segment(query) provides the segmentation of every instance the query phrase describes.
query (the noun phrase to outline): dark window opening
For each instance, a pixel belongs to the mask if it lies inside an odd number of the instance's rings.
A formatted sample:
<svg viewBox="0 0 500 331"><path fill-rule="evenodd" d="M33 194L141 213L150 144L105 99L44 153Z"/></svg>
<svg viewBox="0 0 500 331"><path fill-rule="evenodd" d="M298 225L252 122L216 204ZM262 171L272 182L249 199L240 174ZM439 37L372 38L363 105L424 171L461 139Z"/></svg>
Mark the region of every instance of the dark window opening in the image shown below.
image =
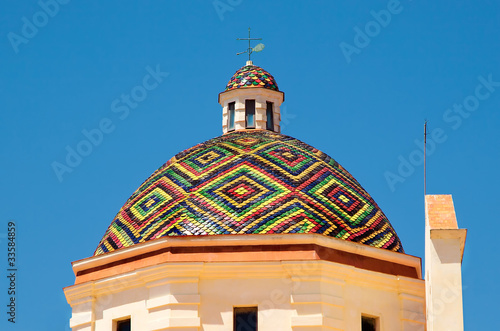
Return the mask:
<svg viewBox="0 0 500 331"><path fill-rule="evenodd" d="M131 319L129 319L125 320L117 321L116 326L116 331L131 331Z"/></svg>
<svg viewBox="0 0 500 331"><path fill-rule="evenodd" d="M232 102L228 104L228 131L233 131L235 128L235 102Z"/></svg>
<svg viewBox="0 0 500 331"><path fill-rule="evenodd" d="M233 313L233 331L258 331L258 307L235 307Z"/></svg>
<svg viewBox="0 0 500 331"><path fill-rule="evenodd" d="M267 119L266 129L269 130L274 131L274 124L273 107L273 103L271 102L267 102L267 107L266 111Z"/></svg>
<svg viewBox="0 0 500 331"><path fill-rule="evenodd" d="M361 330L364 331L377 331L377 319L375 318L364 316L363 315L361 319L362 325Z"/></svg>
<svg viewBox="0 0 500 331"><path fill-rule="evenodd" d="M246 128L255 128L255 100L245 100L245 111L246 125L245 123Z"/></svg>

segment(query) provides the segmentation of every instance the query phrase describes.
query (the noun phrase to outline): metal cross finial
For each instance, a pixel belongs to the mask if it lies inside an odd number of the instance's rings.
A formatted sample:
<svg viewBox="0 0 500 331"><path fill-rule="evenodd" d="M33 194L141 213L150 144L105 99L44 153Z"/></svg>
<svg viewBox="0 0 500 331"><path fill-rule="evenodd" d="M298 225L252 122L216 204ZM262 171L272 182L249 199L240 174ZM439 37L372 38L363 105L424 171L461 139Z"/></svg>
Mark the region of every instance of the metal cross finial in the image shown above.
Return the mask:
<svg viewBox="0 0 500 331"><path fill-rule="evenodd" d="M247 50L243 52L237 53L237 55L242 55L240 54L248 53L249 61L251 60L251 55L255 50L255 52L259 52L263 50L264 46L265 45L261 43L256 46L257 47L252 48L251 45L251 40L262 40L262 38L251 38L251 29L249 26L248 31L248 38L237 38L237 40L248 40L248 48Z"/></svg>

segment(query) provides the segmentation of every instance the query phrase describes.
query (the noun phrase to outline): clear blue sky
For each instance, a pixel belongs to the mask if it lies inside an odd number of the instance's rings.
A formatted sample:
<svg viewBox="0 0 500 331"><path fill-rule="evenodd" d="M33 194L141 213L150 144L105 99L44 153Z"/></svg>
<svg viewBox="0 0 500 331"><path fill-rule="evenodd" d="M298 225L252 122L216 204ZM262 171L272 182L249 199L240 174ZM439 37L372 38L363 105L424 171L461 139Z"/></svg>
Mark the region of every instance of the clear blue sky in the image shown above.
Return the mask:
<svg viewBox="0 0 500 331"><path fill-rule="evenodd" d="M91 256L108 225L125 201L151 173L179 151L221 134L221 111L216 99L233 73L245 63L245 56L234 55L247 45L234 39L246 36L248 25L267 47L253 61L273 74L285 95L283 133L302 140L330 155L350 171L375 199L395 227L408 254L424 257L423 169L420 155L424 118L429 120L429 130L435 133L433 149L429 144L427 191L431 194L453 194L459 226L469 229L462 270L466 330L486 330L497 324L500 290L498 279L498 218L493 209L498 206L500 122L500 7L498 1L433 1L429 0L373 1L269 1L231 0L211 1L72 1L43 9L36 0L4 1L0 4L0 138L1 172L0 267L3 275L7 266L7 222L12 219L17 224L18 312L15 328L6 322L7 278L0 277L0 330L67 330L71 312L61 289L75 282L70 262ZM168 72L149 82L150 91L140 88L148 71ZM84 134L102 126L103 138L94 135L94 145ZM139 101L128 107L122 97L133 92ZM67 159L69 151L78 149L87 156ZM68 166L59 169L57 177L54 164Z"/></svg>

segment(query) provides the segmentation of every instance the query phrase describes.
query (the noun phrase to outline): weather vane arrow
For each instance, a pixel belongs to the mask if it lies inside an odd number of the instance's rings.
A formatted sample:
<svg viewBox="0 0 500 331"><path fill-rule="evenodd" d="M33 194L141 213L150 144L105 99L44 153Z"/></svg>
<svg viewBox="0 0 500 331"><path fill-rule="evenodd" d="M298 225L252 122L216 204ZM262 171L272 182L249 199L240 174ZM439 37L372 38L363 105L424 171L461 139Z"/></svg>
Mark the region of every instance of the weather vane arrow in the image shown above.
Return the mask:
<svg viewBox="0 0 500 331"><path fill-rule="evenodd" d="M262 38L251 38L251 29L249 26L248 31L248 38L237 38L237 40L248 40L248 49L245 51L237 53L237 55L242 55L240 54L248 53L248 60L251 61L251 54L254 52L259 52L263 50L265 46L263 43L260 43L256 45L256 46L252 48L251 45L251 41L254 40L262 40Z"/></svg>

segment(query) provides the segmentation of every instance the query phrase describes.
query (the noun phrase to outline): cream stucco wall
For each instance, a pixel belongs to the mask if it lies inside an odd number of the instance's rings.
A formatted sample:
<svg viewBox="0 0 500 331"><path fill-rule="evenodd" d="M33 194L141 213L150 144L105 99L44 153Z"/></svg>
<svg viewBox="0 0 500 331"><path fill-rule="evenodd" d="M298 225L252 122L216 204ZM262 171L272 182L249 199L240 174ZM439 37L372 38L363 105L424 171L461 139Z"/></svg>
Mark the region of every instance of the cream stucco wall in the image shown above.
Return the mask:
<svg viewBox="0 0 500 331"><path fill-rule="evenodd" d="M425 271L426 284L427 331L434 331L447 330L464 331L463 318L462 285L461 267L467 230L458 228L453 202L451 195L426 195L426 204Z"/></svg>
<svg viewBox="0 0 500 331"><path fill-rule="evenodd" d="M222 123L223 133L228 133L228 104L235 101L235 130L242 130L246 129L245 124L245 100L255 100L255 129L259 129L266 130L267 120L267 106L266 102L273 102L273 113L274 131L280 133L280 107L284 99L283 93L278 91L271 90L263 88L242 88L221 93L219 97L219 102L223 108L222 109Z"/></svg>
<svg viewBox="0 0 500 331"><path fill-rule="evenodd" d="M65 291L73 308L72 329L82 331L113 331L113 321L131 316L133 330L177 330L232 331L233 306L258 306L259 331L293 330L297 331L330 330L361 331L360 319L362 314L379 317L381 330L424 330L424 284L422 280L384 274L326 261L280 262L172 263L146 268L115 277L73 286Z"/></svg>

